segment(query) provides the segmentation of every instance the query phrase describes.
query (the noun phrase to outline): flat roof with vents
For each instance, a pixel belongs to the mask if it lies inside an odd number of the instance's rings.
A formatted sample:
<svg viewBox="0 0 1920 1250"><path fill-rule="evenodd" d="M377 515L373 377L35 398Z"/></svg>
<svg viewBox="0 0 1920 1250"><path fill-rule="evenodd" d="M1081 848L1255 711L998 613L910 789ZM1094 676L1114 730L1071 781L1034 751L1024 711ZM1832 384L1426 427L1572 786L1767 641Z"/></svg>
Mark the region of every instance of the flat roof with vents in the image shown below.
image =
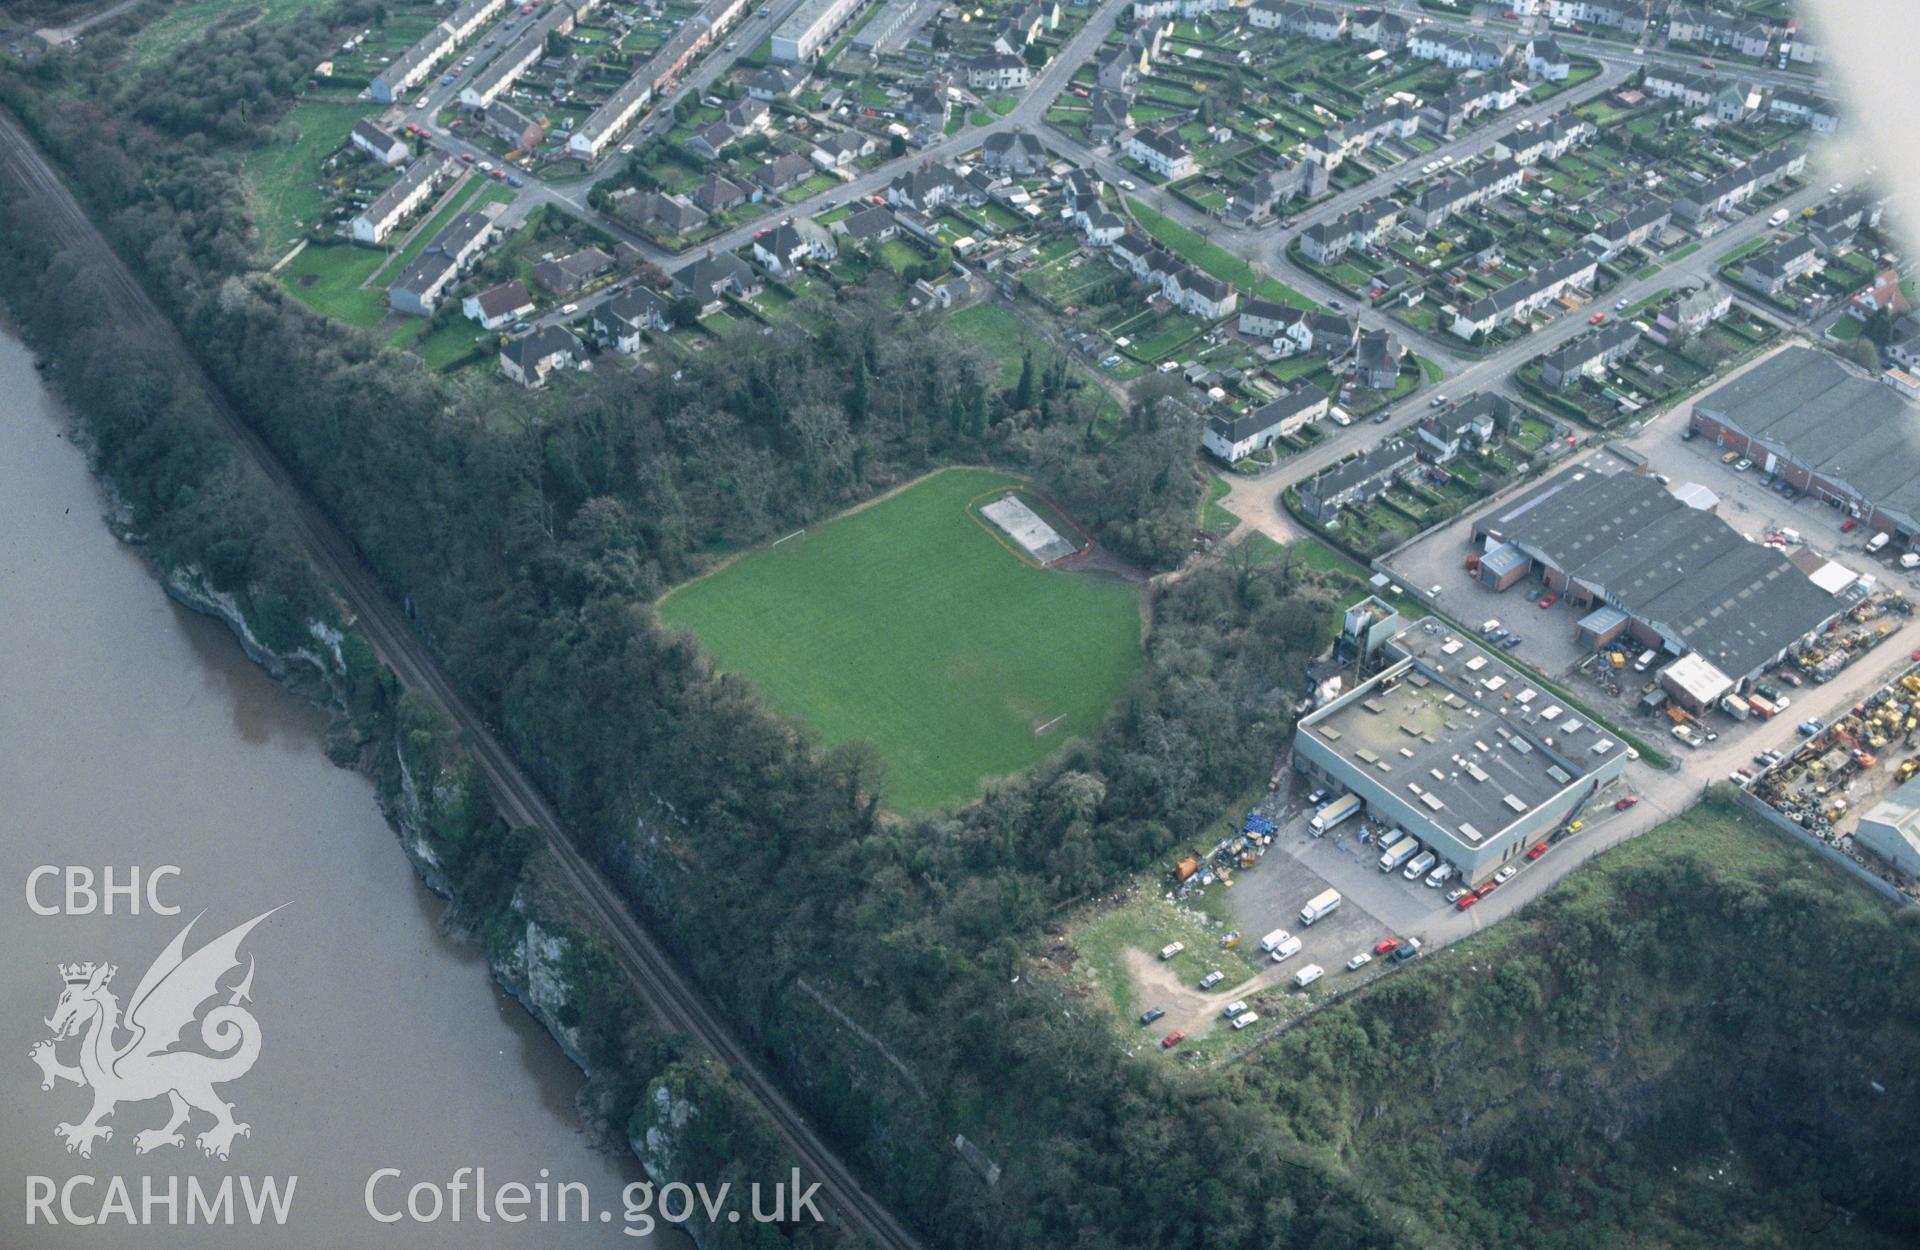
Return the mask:
<svg viewBox="0 0 1920 1250"><path fill-rule="evenodd" d="M1599 769L1616 765L1623 751L1609 734L1566 710L1499 655L1431 619L1406 629L1389 644L1387 665L1377 676L1300 721L1299 731L1408 804L1464 847L1481 846ZM1394 759L1395 777L1415 779L1392 786L1384 775L1386 758Z"/></svg>

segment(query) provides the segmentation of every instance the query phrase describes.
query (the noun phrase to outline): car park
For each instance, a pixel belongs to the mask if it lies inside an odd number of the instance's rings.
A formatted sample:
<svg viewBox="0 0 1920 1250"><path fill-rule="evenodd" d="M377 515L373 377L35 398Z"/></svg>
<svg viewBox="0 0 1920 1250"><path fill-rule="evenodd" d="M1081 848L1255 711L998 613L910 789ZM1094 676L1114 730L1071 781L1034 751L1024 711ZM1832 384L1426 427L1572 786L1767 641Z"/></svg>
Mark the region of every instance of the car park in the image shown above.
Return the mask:
<svg viewBox="0 0 1920 1250"><path fill-rule="evenodd" d="M1346 963L1347 970L1352 971L1357 970L1371 963L1373 958L1372 953L1363 951L1357 954Z"/></svg>
<svg viewBox="0 0 1920 1250"><path fill-rule="evenodd" d="M1172 1049L1185 1040L1186 1036L1184 1032L1176 1030L1168 1034L1161 1040L1160 1045L1162 1049Z"/></svg>
<svg viewBox="0 0 1920 1250"><path fill-rule="evenodd" d="M1199 983L1199 988L1203 990L1209 990L1225 979L1225 973L1219 970L1211 970Z"/></svg>
<svg viewBox="0 0 1920 1250"><path fill-rule="evenodd" d="M1166 1014L1163 1008L1156 1006L1150 1008L1140 1016L1139 1023L1143 1026L1149 1025L1162 1018Z"/></svg>

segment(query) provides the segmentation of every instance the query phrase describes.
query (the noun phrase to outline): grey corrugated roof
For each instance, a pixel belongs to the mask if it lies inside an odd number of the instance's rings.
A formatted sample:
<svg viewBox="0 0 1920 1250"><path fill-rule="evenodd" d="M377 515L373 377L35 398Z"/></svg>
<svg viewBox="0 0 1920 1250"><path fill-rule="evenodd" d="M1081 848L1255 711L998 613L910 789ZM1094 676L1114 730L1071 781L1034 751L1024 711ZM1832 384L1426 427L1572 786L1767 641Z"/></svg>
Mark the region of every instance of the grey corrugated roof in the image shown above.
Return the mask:
<svg viewBox="0 0 1920 1250"><path fill-rule="evenodd" d="M1501 537L1517 543L1603 594L1608 602L1669 633L1727 674L1744 677L1846 606L1822 591L1778 551L1747 541L1717 517L1688 507L1652 479L1626 473L1605 475L1575 467L1486 522Z"/></svg>
<svg viewBox="0 0 1920 1250"><path fill-rule="evenodd" d="M1913 407L1892 389L1856 376L1829 354L1798 346L1781 352L1698 400L1695 408L1737 428L1825 478L1846 485L1877 506L1913 518L1920 517L1920 421Z"/></svg>

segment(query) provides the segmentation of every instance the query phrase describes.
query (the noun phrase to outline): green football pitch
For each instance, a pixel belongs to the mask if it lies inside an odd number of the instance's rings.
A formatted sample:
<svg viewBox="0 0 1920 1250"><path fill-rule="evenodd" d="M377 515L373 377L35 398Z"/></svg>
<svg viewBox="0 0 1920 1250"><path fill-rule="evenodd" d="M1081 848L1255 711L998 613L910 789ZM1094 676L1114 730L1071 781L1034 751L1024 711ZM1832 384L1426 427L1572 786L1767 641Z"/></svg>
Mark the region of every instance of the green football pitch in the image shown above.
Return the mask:
<svg viewBox="0 0 1920 1250"><path fill-rule="evenodd" d="M823 745L863 739L874 745L888 766L882 794L888 808L902 814L969 800L985 779L1022 770L1095 727L1141 663L1138 594L1118 581L1034 567L1016 555L969 510L1019 482L988 470L958 469L937 473L882 501L753 552L665 596L657 607L663 622L695 633L721 669L745 675L774 710L808 724Z"/></svg>

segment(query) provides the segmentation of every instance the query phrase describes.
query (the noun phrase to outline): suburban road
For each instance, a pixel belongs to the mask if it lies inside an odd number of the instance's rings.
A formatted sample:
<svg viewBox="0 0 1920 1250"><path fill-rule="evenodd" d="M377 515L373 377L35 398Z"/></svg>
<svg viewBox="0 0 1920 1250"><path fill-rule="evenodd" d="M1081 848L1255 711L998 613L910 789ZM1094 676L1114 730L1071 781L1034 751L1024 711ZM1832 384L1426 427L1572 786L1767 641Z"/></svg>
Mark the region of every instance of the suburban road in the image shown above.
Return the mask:
<svg viewBox="0 0 1920 1250"><path fill-rule="evenodd" d="M233 408L172 325L88 217L11 113L0 109L0 176L19 188L70 249L91 259L111 284L117 323L145 333L180 357L184 374L198 381L231 437L254 462L284 505L317 569L343 593L370 644L406 687L426 699L467 735L505 819L539 830L564 873L604 928L637 992L664 1024L698 1039L756 1097L805 1168L821 1185L828 1209L848 1228L881 1247L916 1247L917 1239L871 1195L729 1032L705 996L689 982L650 933L627 910L616 891L575 846L555 812L478 715L448 681L348 539L311 500L283 464Z"/></svg>

